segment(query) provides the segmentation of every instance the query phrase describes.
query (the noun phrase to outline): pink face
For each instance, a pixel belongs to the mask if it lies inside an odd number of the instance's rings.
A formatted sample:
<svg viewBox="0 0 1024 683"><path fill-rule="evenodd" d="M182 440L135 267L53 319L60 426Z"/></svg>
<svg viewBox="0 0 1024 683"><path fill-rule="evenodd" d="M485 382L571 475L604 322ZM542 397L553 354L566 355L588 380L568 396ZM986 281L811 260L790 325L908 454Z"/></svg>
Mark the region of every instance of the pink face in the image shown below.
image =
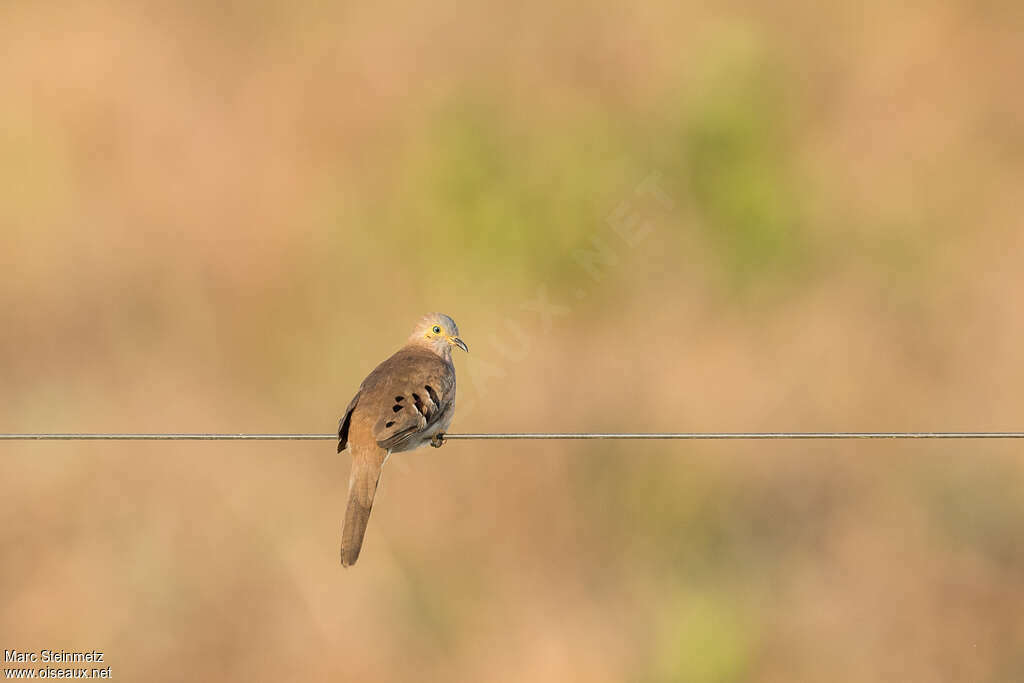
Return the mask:
<svg viewBox="0 0 1024 683"><path fill-rule="evenodd" d="M459 337L458 327L449 316L437 312L423 317L410 337L410 341L426 345L442 356L449 357L454 346L468 352L468 347Z"/></svg>

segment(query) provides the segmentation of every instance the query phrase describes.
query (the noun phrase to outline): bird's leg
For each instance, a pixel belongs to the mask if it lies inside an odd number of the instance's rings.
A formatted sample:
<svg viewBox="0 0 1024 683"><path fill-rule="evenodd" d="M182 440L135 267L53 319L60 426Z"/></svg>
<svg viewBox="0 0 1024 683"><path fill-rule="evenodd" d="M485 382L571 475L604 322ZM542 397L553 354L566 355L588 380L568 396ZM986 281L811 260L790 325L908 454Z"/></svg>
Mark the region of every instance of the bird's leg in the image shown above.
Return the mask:
<svg viewBox="0 0 1024 683"><path fill-rule="evenodd" d="M430 442L430 445L435 448L440 448L445 442L445 432L439 432L433 436Z"/></svg>

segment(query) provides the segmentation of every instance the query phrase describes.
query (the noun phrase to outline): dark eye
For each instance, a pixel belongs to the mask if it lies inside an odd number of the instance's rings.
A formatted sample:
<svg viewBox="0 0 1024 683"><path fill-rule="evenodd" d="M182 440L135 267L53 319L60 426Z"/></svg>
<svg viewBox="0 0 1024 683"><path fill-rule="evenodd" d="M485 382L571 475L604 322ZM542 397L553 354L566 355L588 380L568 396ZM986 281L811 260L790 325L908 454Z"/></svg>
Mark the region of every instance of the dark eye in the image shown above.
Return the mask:
<svg viewBox="0 0 1024 683"><path fill-rule="evenodd" d="M441 330L440 326L434 325L436 326L433 326L432 330L434 334L440 334Z"/></svg>

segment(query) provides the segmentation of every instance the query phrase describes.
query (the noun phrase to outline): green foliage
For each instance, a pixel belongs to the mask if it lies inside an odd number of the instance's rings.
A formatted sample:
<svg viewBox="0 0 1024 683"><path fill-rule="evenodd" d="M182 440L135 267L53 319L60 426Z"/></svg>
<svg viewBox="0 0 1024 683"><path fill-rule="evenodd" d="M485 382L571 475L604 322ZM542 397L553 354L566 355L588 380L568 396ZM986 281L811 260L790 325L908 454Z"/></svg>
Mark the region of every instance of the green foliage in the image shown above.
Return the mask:
<svg viewBox="0 0 1024 683"><path fill-rule="evenodd" d="M566 253L593 231L602 229L602 205L593 198L603 196L609 180L602 175L602 164L588 144L585 130L570 134L557 130L520 130L484 97L467 95L441 109L411 165L410 177L402 185L395 220L408 221L411 214L419 229L446 232L448 243L465 266L493 275L500 272L503 282L536 282L538 277L556 284L568 275Z"/></svg>
<svg viewBox="0 0 1024 683"><path fill-rule="evenodd" d="M676 174L688 179L688 197L696 211L702 231L734 288L739 291L801 270L809 256L800 185L790 157L793 135L786 85L780 67L745 35L742 39L723 39L707 57L707 73L699 80L693 96L686 99L672 134L676 141Z"/></svg>
<svg viewBox="0 0 1024 683"><path fill-rule="evenodd" d="M655 669L653 679L661 681L699 681L703 683L726 683L742 680L750 665L751 645L740 607L734 596L706 591L678 596L663 613L664 617L654 661Z"/></svg>
<svg viewBox="0 0 1024 683"><path fill-rule="evenodd" d="M693 231L708 244L727 285L734 293L800 273L810 257L799 180L789 156L793 134L780 68L748 42L725 41L706 57L711 66L695 88L696 95L682 99L669 97L658 105L650 125L626 125L612 113L583 109L570 125L532 126L501 108L501 97L488 91L464 90L440 107L408 160L391 208L391 221L403 231L447 234L447 245L467 267L489 275L500 271L504 284L544 281L555 286L575 287L588 276L570 255L592 247L594 238L616 240L606 221L618 205L629 201L636 186L655 172L665 179L666 191L682 215L697 215L696 224L675 222L661 238L664 249L681 250L679 231Z"/></svg>

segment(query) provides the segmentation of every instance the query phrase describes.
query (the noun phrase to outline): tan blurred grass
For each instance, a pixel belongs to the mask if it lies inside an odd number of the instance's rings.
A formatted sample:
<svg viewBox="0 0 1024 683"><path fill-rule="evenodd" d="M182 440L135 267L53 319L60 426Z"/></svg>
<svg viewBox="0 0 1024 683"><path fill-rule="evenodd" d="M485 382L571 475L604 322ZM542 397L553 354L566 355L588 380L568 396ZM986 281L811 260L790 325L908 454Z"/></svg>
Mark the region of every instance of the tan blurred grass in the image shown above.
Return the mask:
<svg viewBox="0 0 1024 683"><path fill-rule="evenodd" d="M690 4L356 6L91 2L0 7L0 78L9 92L0 114L0 307L0 430L327 431L371 365L402 340L415 315L440 308L456 317L474 353L460 361L459 430L1019 429L1023 411L1019 185L1023 161L1020 12L1012 3L861 4L855 8L737 2L714 10ZM1019 447L1008 444L465 444L391 462L360 566L342 573L335 554L347 463L322 444L6 444L3 450L0 640L5 648L103 648L120 680L222 679L753 680L1020 680L1024 663ZM631 248L607 224L622 206L651 221L652 234ZM673 207L635 194L652 173ZM561 308L549 321L530 309L542 295Z"/></svg>

